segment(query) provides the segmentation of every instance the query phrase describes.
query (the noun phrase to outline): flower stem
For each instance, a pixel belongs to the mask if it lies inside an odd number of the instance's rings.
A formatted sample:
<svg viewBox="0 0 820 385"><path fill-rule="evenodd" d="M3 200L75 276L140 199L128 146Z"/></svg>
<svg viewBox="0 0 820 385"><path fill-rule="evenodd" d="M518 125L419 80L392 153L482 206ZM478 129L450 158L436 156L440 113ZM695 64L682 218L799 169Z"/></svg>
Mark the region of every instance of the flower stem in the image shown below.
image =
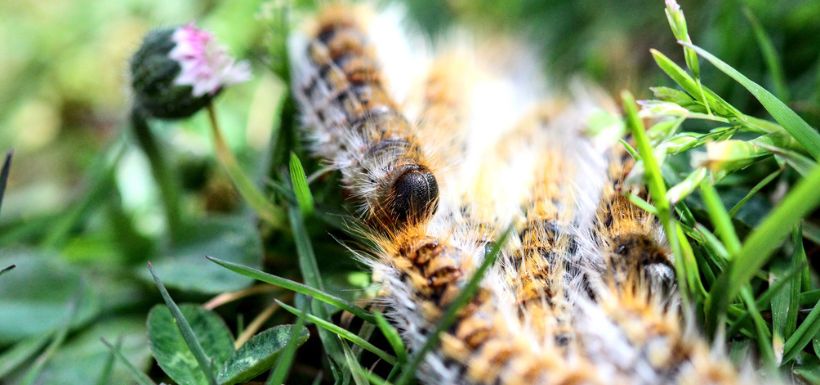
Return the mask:
<svg viewBox="0 0 820 385"><path fill-rule="evenodd" d="M145 116L135 109L131 113L131 121L137 142L148 159L153 176L159 186L161 198L164 206L167 224L171 237L172 241L178 240L182 230L181 213L179 191L174 173L169 166L166 159L163 154L155 137L151 131Z"/></svg>
<svg viewBox="0 0 820 385"><path fill-rule="evenodd" d="M218 122L214 105L211 102L207 107L208 114L212 130L212 135L217 158L241 195L260 217L275 228L282 228L284 225L284 214L281 209L271 204L250 178L242 169L233 153L231 151L222 135Z"/></svg>

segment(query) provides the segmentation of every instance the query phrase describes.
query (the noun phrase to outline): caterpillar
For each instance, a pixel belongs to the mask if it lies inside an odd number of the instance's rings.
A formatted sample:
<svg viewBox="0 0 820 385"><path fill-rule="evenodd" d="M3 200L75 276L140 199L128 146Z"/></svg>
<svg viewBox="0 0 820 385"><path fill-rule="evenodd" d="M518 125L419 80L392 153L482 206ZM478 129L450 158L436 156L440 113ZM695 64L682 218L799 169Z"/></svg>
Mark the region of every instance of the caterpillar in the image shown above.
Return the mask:
<svg viewBox="0 0 820 385"><path fill-rule="evenodd" d="M414 127L401 112L385 87L374 52L355 9L341 5L325 7L306 38L300 35L290 43L292 57L298 60L293 67L294 94L302 109L304 124L312 140L314 153L328 161L341 171L344 183L360 206L366 223L386 231L391 231L429 218L435 210L438 202L438 184L426 158L419 146Z"/></svg>
<svg viewBox="0 0 820 385"><path fill-rule="evenodd" d="M397 54L395 47L408 45L407 40L378 45L379 34L405 40L393 31L370 31L386 11L374 15L353 6L327 5L290 44L293 64L293 92L304 117L304 127L314 153L341 171L343 185L359 206L374 248L354 251L373 271L373 279L381 285L379 301L411 351L420 349L442 315L480 265L491 242L510 224L515 228L498 261L481 280L477 295L459 312L456 321L440 335L440 345L424 359L417 375L426 384L712 384L734 384L753 380L747 372L738 371L720 351L710 349L689 321L682 321L669 254L655 217L628 202L625 182L635 163L617 142L620 128L593 135L585 129L592 110L614 111L610 102L597 91L582 87L567 99L546 94L536 64L518 42L487 38L480 45L457 38L440 46L438 56L431 59L424 53ZM390 71L407 74L410 67L414 73L394 80ZM402 81L419 86L394 86ZM390 62L403 68L387 68Z"/></svg>

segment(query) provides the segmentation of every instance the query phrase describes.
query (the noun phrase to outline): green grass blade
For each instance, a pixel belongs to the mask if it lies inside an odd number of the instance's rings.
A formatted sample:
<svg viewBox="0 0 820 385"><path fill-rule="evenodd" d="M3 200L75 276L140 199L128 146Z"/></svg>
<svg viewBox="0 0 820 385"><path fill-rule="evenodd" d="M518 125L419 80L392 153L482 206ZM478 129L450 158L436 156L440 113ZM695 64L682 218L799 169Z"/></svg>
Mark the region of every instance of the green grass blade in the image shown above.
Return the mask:
<svg viewBox="0 0 820 385"><path fill-rule="evenodd" d="M484 275L497 258L512 231L512 226L510 226L493 245L492 249L485 256L483 261L459 294L453 301L441 317L430 335L419 350L412 356L399 377L396 381L394 385L407 385L414 378L417 368L422 362L427 353L437 345L440 337L440 333L449 328L456 319L459 310L469 302L477 292L480 282Z"/></svg>
<svg viewBox="0 0 820 385"><path fill-rule="evenodd" d="M781 63L771 39L768 34L748 7L743 7L744 14L750 23L752 27L761 50L765 62L778 98L784 101L788 102L789 94L784 75Z"/></svg>
<svg viewBox="0 0 820 385"><path fill-rule="evenodd" d="M637 206L647 212L653 215L657 215L658 212L656 208L648 202L639 196L631 192L627 195L627 199L633 204Z"/></svg>
<svg viewBox="0 0 820 385"><path fill-rule="evenodd" d="M820 182L820 165L805 178L795 185L791 192L783 200L746 239L739 252L732 260L727 270L723 272L711 290L706 305L706 329L710 334L714 332L718 321L723 315L730 301L734 299L741 288L749 282L752 278L768 260L773 251L778 248L793 227L797 224L820 203L820 196L816 190Z"/></svg>
<svg viewBox="0 0 820 385"><path fill-rule="evenodd" d="M211 363L200 343L196 337L190 325L154 271L149 261L148 268L161 295L166 305L169 309L174 318L182 336L186 344L193 354L197 362L200 369L208 380L211 385L217 385L216 377L212 368Z"/></svg>
<svg viewBox="0 0 820 385"><path fill-rule="evenodd" d="M2 204L5 191L10 172L11 164L13 156L13 152L9 151L6 155L2 168L0 171L0 209L2 208Z"/></svg>
<svg viewBox="0 0 820 385"><path fill-rule="evenodd" d="M111 353L108 358L107 358L99 377L96 383L98 385L106 385L111 383L111 376L116 358L116 353L114 353L114 349L120 350L122 343L122 337L119 337L116 342L113 349L111 349Z"/></svg>
<svg viewBox="0 0 820 385"><path fill-rule="evenodd" d="M787 278L783 277L779 279L787 280L790 291L786 292L781 292L778 296L785 304L780 303L781 312L784 307L786 311L785 317L779 317L782 321L782 336L788 341L794 334L797 327L798 315L800 309L801 283L801 276ZM802 272L803 268L808 265L807 256L804 249L802 233L802 227L798 225L794 229L792 233L792 242L794 249L791 256L791 263L790 270L794 270ZM773 319L775 311L775 298L772 303ZM816 332L814 337L817 338Z"/></svg>
<svg viewBox="0 0 820 385"><path fill-rule="evenodd" d="M801 306L808 305L816 302L820 300L820 289L814 289L801 293L800 298L800 302Z"/></svg>
<svg viewBox="0 0 820 385"><path fill-rule="evenodd" d="M760 309L764 309L769 307L772 299L778 293L785 287L789 280L794 279L800 275L805 264L804 265L793 267L787 273L783 275L781 279L776 281L772 284L760 295L756 301L756 307ZM750 315L748 310L737 316L735 321L733 321L730 329L727 335L730 336L734 335L738 328ZM807 298L814 300L809 303L813 303L820 298Z"/></svg>
<svg viewBox="0 0 820 385"><path fill-rule="evenodd" d="M289 340L277 361L276 365L270 376L266 382L266 385L277 385L284 384L292 364L298 344L297 345L298 336L305 323L306 312L303 308L297 316L297 321L294 328L292 330Z"/></svg>
<svg viewBox="0 0 820 385"><path fill-rule="evenodd" d="M343 349L346 367L349 368L349 373L355 385L369 385L369 382L366 376L363 374L367 372L361 365L357 359L356 355L350 347L346 343L342 343L342 349Z"/></svg>
<svg viewBox="0 0 820 385"><path fill-rule="evenodd" d="M712 184L707 181L705 181L700 184L701 195L707 211L712 222L716 230L716 235L720 237L730 255L734 255L738 253L741 247L741 243L737 235L729 215L720 199L716 190Z"/></svg>
<svg viewBox="0 0 820 385"><path fill-rule="evenodd" d="M265 196L242 168L226 142L219 127L215 109L212 103L207 106L208 116L211 124L211 131L216 155L223 168L230 178L239 193L259 217L275 228L279 229L283 227L283 221L284 213L281 208L270 203Z"/></svg>
<svg viewBox="0 0 820 385"><path fill-rule="evenodd" d="M701 102L705 103L705 107L709 110L721 116L728 117L739 117L744 116L739 111L706 87L702 85L688 74L687 72L662 53L656 50L652 49L650 51L656 63L669 77L694 98Z"/></svg>
<svg viewBox="0 0 820 385"><path fill-rule="evenodd" d="M0 269L0 276L1 276L17 267L13 264Z"/></svg>
<svg viewBox="0 0 820 385"><path fill-rule="evenodd" d="M397 330L393 326L389 324L385 317L381 313L377 312L373 314L375 315L376 324L391 346L397 357L399 363L403 363L407 361L407 350Z"/></svg>
<svg viewBox="0 0 820 385"><path fill-rule="evenodd" d="M786 364L795 358L812 340L820 331L820 301L818 301L809 314L799 327L795 330L794 334L786 341L782 364Z"/></svg>
<svg viewBox="0 0 820 385"><path fill-rule="evenodd" d="M292 187L296 200L303 216L307 217L313 213L314 207L313 198L309 188L304 169L298 157L292 152L290 156L289 168Z"/></svg>
<svg viewBox="0 0 820 385"><path fill-rule="evenodd" d="M802 145L815 160L820 160L820 134L791 109L764 88L754 82L733 68L710 53L699 47L691 44L681 43L681 44L692 48L701 56L727 75L739 83L751 93L764 107L778 123Z"/></svg>
<svg viewBox="0 0 820 385"><path fill-rule="evenodd" d="M756 341L764 363L767 367L772 368L776 367L774 351L771 342L771 333L765 321L757 308L751 289L748 285L741 289L741 297L746 306L754 324L757 335Z"/></svg>
<svg viewBox="0 0 820 385"><path fill-rule="evenodd" d="M633 96L627 90L621 93L627 124L635 140L637 149L644 166L644 179L657 212L657 216L662 224L675 259L676 274L686 301L688 295L694 294L694 290L703 291L696 262L691 253L691 247L679 227L676 221L672 218L671 207L667 197L667 190L662 176L660 167L654 155L652 146L648 138L643 124L638 116L637 109Z"/></svg>
<svg viewBox="0 0 820 385"><path fill-rule="evenodd" d="M376 322L373 315L365 310L343 299L333 295L298 282L294 281L268 273L246 266L207 255L207 259L227 269L262 282L263 282L314 298L319 301L349 312L369 322L374 323Z"/></svg>
<svg viewBox="0 0 820 385"><path fill-rule="evenodd" d="M396 357L393 356L360 337L354 333L347 330L337 325L308 313L305 316L306 320L325 330L326 330L374 354L385 361L391 364L396 364ZM276 301L282 308L295 315L299 315L301 311L276 299Z"/></svg>
<svg viewBox="0 0 820 385"><path fill-rule="evenodd" d="M299 268L305 283L324 292L323 283L310 239L306 229L300 208L292 205L288 209L288 216L297 250ZM317 331L326 353L331 359L331 368L337 380L346 376L342 368L345 363L345 359L340 342L331 334L321 328ZM331 316L323 304L313 301L311 305L311 312L320 319L329 320Z"/></svg>
<svg viewBox="0 0 820 385"><path fill-rule="evenodd" d="M47 335L34 336L27 338L6 349L0 356L0 378L6 378L6 376L21 365L26 362L48 343L51 336Z"/></svg>
<svg viewBox="0 0 820 385"><path fill-rule="evenodd" d="M125 365L135 381L140 385L157 385L147 375L138 369L123 355L118 346L114 346L108 342L105 338L101 338L102 343L106 345L113 353L118 358L121 363Z"/></svg>
<svg viewBox="0 0 820 385"><path fill-rule="evenodd" d="M783 172L784 168L780 168L767 176L759 182L741 199L730 209L728 213L730 217L734 217L737 213L751 198Z"/></svg>

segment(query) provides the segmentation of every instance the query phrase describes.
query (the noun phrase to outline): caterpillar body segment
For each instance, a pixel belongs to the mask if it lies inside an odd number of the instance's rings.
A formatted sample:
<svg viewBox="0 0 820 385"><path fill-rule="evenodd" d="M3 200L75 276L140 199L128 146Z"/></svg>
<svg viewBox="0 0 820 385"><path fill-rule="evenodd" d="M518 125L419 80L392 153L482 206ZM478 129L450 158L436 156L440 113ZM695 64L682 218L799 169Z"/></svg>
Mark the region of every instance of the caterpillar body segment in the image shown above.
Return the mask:
<svg viewBox="0 0 820 385"><path fill-rule="evenodd" d="M414 127L401 112L387 90L381 75L378 61L363 24L366 19L357 9L341 6L333 6L325 9L308 35L294 38L291 42L291 56L296 58L293 67L294 94L301 107L314 152L326 159L342 172L343 182L359 203L366 222L381 230L389 232L408 224L426 221L436 210L439 192L437 181L418 142Z"/></svg>
<svg viewBox="0 0 820 385"><path fill-rule="evenodd" d="M634 167L635 161L620 145L613 148L609 156L611 160L607 170L608 180L603 189L599 208L596 214L594 235L605 270L604 279L611 279L617 282L647 279L659 288L671 286L675 277L670 253L666 246L661 227L655 217L630 202L625 194L629 191L627 177ZM642 194L645 198L646 194L638 189L631 189L633 193Z"/></svg>

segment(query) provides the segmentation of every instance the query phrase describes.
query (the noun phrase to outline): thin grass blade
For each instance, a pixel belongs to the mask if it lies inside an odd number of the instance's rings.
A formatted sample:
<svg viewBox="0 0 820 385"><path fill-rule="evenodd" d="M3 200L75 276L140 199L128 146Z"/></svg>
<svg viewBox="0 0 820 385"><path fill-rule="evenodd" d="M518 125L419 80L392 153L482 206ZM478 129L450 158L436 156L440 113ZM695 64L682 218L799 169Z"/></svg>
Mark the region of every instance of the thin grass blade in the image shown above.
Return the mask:
<svg viewBox="0 0 820 385"><path fill-rule="evenodd" d="M480 283L484 275L497 258L512 231L513 227L509 226L495 243L478 268L459 294L443 314L430 335L419 350L411 357L407 365L403 368L403 372L395 382L396 385L407 385L414 377L417 369L423 360L427 353L437 345L440 337L440 333L449 328L456 319L459 310L470 301L477 291Z"/></svg>
<svg viewBox="0 0 820 385"><path fill-rule="evenodd" d="M792 229L797 224L820 203L820 196L816 190L820 182L820 165L805 178L796 184L790 193L783 200L746 239L739 252L732 260L727 270L723 272L711 290L706 305L706 329L711 334L716 330L717 322L724 315L730 301L734 299L742 287L748 283L768 260L771 255L780 245Z"/></svg>
<svg viewBox="0 0 820 385"><path fill-rule="evenodd" d="M186 344L193 354L197 361L199 367L211 385L217 385L217 381L210 361L200 343L196 337L190 325L154 271L149 261L148 268L163 299L174 318Z"/></svg>
<svg viewBox="0 0 820 385"><path fill-rule="evenodd" d="M778 123L802 145L815 160L820 160L820 134L803 119L781 101L768 91L733 68L729 65L707 51L695 45L680 42L680 44L692 48L701 56L727 75L739 83L751 93L764 107Z"/></svg>
<svg viewBox="0 0 820 385"><path fill-rule="evenodd" d="M140 370L135 367L121 352L118 346L114 346L108 342L105 338L101 338L102 343L106 345L119 360L123 364L124 364L132 376L135 381L140 385L157 385L147 375Z"/></svg>
<svg viewBox="0 0 820 385"><path fill-rule="evenodd" d="M305 325L306 312L303 308L298 316L297 314L297 321L293 329L289 340L277 361L275 368L266 382L266 385L277 385L284 384L289 372L298 346L297 342L299 333Z"/></svg>
<svg viewBox="0 0 820 385"><path fill-rule="evenodd" d="M786 364L795 358L812 340L820 331L820 301L818 301L809 314L799 327L795 330L794 334L786 341L783 360L782 364Z"/></svg>
<svg viewBox="0 0 820 385"><path fill-rule="evenodd" d="M5 191L10 172L11 164L13 156L13 151L9 151L6 155L2 168L0 171L0 209L2 208L2 204Z"/></svg>
<svg viewBox="0 0 820 385"><path fill-rule="evenodd" d="M407 350L397 330L393 326L389 324L385 317L381 313L377 312L373 314L375 315L376 324L389 343L396 354L399 363L403 363L407 361Z"/></svg>
<svg viewBox="0 0 820 385"><path fill-rule="evenodd" d="M305 316L306 320L325 330L329 331L337 336L347 340L360 347L376 355L380 358L391 364L396 364L396 358L355 334L339 326L308 313ZM276 301L282 308L295 315L301 314L299 310L278 300Z"/></svg>
<svg viewBox="0 0 820 385"><path fill-rule="evenodd" d="M292 187L296 200L303 216L310 216L314 210L314 204L313 199L306 177L304 169L298 157L294 153L290 153L290 159L289 168Z"/></svg>
<svg viewBox="0 0 820 385"><path fill-rule="evenodd" d="M268 273L246 266L207 255L208 260L237 273L293 292L311 297L319 301L349 312L368 322L375 323L375 318L371 313L343 299L307 285Z"/></svg>

